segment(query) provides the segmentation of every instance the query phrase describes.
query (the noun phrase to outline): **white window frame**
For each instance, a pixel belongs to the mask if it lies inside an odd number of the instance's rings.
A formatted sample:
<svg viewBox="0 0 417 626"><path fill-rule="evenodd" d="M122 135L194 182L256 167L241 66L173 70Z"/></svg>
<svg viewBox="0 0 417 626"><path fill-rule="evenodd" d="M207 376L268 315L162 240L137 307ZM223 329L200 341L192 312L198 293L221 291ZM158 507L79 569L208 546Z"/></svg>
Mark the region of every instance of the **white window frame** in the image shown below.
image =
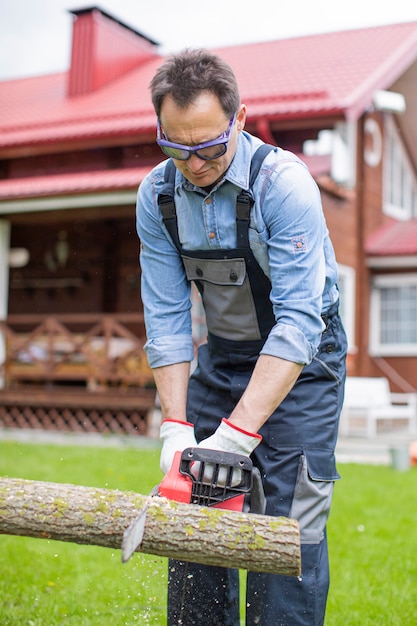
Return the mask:
<svg viewBox="0 0 417 626"><path fill-rule="evenodd" d="M348 351L352 352L356 351L354 339L355 335L355 295L356 273L353 267L341 264L338 264L340 300L339 310L348 340Z"/></svg>
<svg viewBox="0 0 417 626"><path fill-rule="evenodd" d="M373 281L371 293L370 322L370 354L373 356L417 356L417 342L401 343L382 343L380 339L381 331L381 288L398 287L412 285L417 286L417 273L410 273L408 274L397 274L383 275L375 277Z"/></svg>
<svg viewBox="0 0 417 626"><path fill-rule="evenodd" d="M395 118L391 115L386 115L385 122L384 176L383 184L384 194L383 212L387 215L396 219L404 221L417 216L417 179L410 159L401 139L400 135L395 125Z"/></svg>

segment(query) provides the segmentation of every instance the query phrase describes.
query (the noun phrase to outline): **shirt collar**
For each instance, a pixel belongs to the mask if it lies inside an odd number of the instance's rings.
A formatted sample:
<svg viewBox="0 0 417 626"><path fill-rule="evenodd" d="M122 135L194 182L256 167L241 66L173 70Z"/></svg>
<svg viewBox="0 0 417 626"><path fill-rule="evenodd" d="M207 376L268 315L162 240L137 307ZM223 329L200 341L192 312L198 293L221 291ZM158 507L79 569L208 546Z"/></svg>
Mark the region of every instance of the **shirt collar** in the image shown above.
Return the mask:
<svg viewBox="0 0 417 626"><path fill-rule="evenodd" d="M251 159L253 150L249 136L245 131L239 134L237 149L234 157L225 175L225 179L242 189L248 189L249 185L250 167Z"/></svg>

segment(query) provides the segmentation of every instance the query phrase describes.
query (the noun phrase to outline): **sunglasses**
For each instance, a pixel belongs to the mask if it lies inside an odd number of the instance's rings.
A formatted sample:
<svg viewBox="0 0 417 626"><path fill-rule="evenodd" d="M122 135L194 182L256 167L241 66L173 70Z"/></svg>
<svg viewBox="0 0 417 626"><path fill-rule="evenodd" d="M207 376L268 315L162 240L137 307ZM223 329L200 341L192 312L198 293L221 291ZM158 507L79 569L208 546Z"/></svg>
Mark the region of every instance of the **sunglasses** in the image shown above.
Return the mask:
<svg viewBox="0 0 417 626"><path fill-rule="evenodd" d="M186 161L194 154L199 158L206 161L214 160L225 154L228 148L228 144L232 128L236 118L237 112L235 112L229 123L228 129L217 138L213 140L201 143L192 147L168 141L163 132L159 119L157 121L157 143L165 155L174 159L179 160Z"/></svg>

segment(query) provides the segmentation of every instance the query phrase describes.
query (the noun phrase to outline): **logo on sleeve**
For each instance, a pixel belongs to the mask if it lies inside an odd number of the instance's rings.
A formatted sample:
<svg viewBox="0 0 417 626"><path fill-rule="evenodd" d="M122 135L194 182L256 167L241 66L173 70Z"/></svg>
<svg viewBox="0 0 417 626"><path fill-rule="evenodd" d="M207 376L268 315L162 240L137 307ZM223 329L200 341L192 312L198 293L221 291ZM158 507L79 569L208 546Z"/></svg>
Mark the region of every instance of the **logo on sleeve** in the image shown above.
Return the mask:
<svg viewBox="0 0 417 626"><path fill-rule="evenodd" d="M307 247L306 238L304 235L292 238L292 243L294 252L298 253L299 252L303 252L307 251Z"/></svg>

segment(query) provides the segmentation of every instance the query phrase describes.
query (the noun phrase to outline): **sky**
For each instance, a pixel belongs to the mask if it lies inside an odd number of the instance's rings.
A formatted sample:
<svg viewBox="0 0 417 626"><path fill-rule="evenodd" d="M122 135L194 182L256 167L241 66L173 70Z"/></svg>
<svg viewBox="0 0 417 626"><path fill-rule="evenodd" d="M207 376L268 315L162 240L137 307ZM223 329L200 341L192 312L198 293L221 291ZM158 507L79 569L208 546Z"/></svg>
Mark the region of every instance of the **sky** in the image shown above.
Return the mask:
<svg viewBox="0 0 417 626"><path fill-rule="evenodd" d="M68 10L97 6L160 44L159 51L164 54L178 51L186 47L206 47L211 48L273 40L292 37L410 21L417 21L417 2L413 0L389 0L385 2L370 0L224 0L214 0L204 3L192 0L91 0L0 0L0 81L65 71L69 68L71 47L72 17Z"/></svg>

